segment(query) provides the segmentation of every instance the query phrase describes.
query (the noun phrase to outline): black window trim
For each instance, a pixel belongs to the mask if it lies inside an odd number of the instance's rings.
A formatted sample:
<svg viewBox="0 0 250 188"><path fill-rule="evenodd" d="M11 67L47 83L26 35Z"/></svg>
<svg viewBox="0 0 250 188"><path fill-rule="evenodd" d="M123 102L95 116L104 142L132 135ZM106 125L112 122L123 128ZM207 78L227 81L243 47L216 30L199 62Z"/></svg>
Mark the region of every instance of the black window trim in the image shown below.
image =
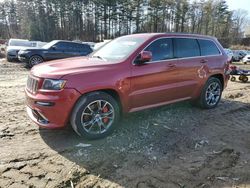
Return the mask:
<svg viewBox="0 0 250 188"><path fill-rule="evenodd" d="M215 57L222 56L223 54L217 43L215 42L211 39L199 37L185 36L170 36L168 37L161 37L157 38L152 41L147 45L146 46L146 47L142 49L144 50L141 50L133 60L132 63L134 65L138 65L135 62L135 61L139 54L143 51L150 45L154 42L160 39L163 39L168 38L172 39L173 49L173 55L174 53L174 44L173 39L176 38L184 38L193 39L197 40L197 42L199 46L200 53L201 55L201 51L200 46L198 40L199 39L204 40L208 40L212 42L216 45L217 48L220 53L216 55L198 56L191 57L179 58L173 57L175 58L170 59L155 61L145 62L144 64L158 63L171 61L176 60L189 59L200 58L211 57Z"/></svg>

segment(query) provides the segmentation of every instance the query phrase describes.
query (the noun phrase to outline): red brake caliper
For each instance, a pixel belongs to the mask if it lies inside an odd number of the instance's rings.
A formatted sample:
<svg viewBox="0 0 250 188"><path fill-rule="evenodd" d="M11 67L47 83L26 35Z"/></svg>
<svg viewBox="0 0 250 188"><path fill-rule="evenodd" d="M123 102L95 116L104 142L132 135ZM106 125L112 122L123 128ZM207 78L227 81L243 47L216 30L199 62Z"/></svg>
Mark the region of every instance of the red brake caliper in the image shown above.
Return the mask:
<svg viewBox="0 0 250 188"><path fill-rule="evenodd" d="M109 111L108 108L109 107L104 107L102 111L103 113L107 113ZM103 122L106 123L108 123L109 120L106 116L104 119L103 117Z"/></svg>

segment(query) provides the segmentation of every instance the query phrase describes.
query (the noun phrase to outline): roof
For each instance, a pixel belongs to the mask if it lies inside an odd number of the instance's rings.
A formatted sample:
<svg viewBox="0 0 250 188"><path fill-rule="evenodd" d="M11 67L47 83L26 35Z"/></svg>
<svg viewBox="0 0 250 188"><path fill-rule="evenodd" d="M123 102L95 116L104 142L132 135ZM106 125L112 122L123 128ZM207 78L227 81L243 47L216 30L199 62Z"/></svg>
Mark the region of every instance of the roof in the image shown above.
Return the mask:
<svg viewBox="0 0 250 188"><path fill-rule="evenodd" d="M131 34L134 35L145 37L154 37L159 36L157 37L162 36L177 36L188 37L192 37L203 38L216 39L216 37L206 35L196 34L187 33L173 32L170 32L166 33L143 33Z"/></svg>

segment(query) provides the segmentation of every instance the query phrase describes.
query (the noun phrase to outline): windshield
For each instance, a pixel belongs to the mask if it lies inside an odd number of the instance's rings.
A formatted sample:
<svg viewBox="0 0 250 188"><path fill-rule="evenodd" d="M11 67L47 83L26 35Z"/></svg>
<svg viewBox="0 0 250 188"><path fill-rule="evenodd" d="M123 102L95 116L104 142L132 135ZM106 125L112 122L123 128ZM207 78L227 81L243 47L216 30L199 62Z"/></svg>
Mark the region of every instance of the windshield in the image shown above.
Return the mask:
<svg viewBox="0 0 250 188"><path fill-rule="evenodd" d="M146 38L141 37L129 36L124 36L126 37L121 37L113 40L105 45L101 48L92 54L92 57L96 57L102 59L110 61L114 60L121 60L126 57L127 57L144 42L146 41Z"/></svg>
<svg viewBox="0 0 250 188"><path fill-rule="evenodd" d="M32 43L28 41L22 40L10 40L9 45L10 46L19 46L32 47Z"/></svg>
<svg viewBox="0 0 250 188"><path fill-rule="evenodd" d="M52 41L48 43L41 47L44 49L48 49L57 43L57 41Z"/></svg>

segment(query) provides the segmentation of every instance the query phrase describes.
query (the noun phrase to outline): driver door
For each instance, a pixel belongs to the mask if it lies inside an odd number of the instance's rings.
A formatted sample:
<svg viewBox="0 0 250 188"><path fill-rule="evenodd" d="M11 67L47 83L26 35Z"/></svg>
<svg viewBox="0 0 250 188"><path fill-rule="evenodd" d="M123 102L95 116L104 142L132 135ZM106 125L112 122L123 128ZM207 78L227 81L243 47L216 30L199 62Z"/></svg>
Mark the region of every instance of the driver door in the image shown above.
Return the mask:
<svg viewBox="0 0 250 188"><path fill-rule="evenodd" d="M67 55L67 50L68 44L65 42L59 42L57 43L50 48L47 55L46 54L47 60L61 59L69 57Z"/></svg>
<svg viewBox="0 0 250 188"><path fill-rule="evenodd" d="M152 61L139 65L133 65L132 70L131 88L130 103L131 111L136 111L144 108L156 106L163 104L176 99L180 96L180 91L178 83L180 78L178 67L178 60L173 58L173 42L171 38L161 38L151 43L144 51L150 51L152 54Z"/></svg>

